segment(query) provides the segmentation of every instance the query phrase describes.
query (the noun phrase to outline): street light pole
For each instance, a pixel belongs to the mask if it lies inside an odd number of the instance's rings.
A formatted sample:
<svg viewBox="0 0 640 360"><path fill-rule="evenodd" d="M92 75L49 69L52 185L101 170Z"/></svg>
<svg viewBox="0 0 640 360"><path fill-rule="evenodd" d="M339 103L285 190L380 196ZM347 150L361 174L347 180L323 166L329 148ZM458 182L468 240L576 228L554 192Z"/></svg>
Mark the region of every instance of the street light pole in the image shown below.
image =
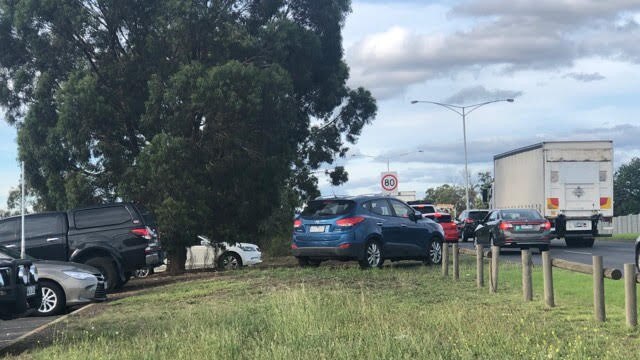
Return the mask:
<svg viewBox="0 0 640 360"><path fill-rule="evenodd" d="M510 98L506 99L500 99L466 106L462 106L423 100L412 100L410 104L423 103L427 103L442 106L458 114L462 117L463 129L464 155L465 159L465 184L466 210L470 210L469 187L468 158L466 135L466 116L478 108L491 103L500 102L514 102L514 99Z"/></svg>

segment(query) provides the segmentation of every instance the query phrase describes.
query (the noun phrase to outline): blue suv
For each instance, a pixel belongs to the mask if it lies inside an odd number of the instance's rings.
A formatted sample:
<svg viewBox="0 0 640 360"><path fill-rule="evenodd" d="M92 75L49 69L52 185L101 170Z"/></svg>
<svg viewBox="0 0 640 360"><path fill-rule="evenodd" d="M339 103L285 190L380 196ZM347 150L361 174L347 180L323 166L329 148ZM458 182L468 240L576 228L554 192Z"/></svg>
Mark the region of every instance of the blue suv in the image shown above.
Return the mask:
<svg viewBox="0 0 640 360"><path fill-rule="evenodd" d="M422 215L400 200L384 196L358 196L321 199L310 201L305 209L295 221L291 249L301 266L318 266L321 261L330 259L345 260L358 260L362 268L381 267L385 260L395 261L400 260L422 260L427 264L431 263L438 264L441 260L441 252L444 235L442 227L429 219L423 219Z"/></svg>

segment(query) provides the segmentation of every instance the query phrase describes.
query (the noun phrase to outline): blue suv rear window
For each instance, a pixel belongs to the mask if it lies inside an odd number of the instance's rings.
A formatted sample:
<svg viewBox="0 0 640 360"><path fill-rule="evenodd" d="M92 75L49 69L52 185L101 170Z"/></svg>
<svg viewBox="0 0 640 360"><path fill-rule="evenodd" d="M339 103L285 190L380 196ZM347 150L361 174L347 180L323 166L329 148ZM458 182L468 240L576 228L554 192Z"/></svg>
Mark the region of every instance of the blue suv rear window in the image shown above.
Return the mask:
<svg viewBox="0 0 640 360"><path fill-rule="evenodd" d="M355 206L355 202L348 200L315 200L308 203L307 207L305 208L301 214L302 217L312 218L317 217L330 217L347 214L351 212Z"/></svg>

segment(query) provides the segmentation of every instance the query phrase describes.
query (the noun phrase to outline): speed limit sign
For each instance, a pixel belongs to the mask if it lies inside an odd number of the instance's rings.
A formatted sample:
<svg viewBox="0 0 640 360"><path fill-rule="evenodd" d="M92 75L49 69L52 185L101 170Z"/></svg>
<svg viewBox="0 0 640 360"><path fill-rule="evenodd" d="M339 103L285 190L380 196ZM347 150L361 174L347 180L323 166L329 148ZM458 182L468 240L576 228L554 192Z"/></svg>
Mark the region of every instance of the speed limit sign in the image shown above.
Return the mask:
<svg viewBox="0 0 640 360"><path fill-rule="evenodd" d="M381 187L384 192L390 193L394 193L397 191L398 185L398 178L397 173L393 172L385 172L381 174Z"/></svg>

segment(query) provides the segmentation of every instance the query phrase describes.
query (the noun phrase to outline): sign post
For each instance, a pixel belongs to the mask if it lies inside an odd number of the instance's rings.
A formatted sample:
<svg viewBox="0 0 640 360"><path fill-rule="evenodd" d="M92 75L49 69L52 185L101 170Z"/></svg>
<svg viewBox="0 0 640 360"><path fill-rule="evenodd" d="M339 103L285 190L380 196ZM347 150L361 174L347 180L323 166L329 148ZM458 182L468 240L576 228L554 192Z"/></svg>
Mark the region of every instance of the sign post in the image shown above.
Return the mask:
<svg viewBox="0 0 640 360"><path fill-rule="evenodd" d="M381 175L381 182L380 180L382 192L388 195L394 195L394 196L398 194L398 184L399 184L397 172L382 172Z"/></svg>

